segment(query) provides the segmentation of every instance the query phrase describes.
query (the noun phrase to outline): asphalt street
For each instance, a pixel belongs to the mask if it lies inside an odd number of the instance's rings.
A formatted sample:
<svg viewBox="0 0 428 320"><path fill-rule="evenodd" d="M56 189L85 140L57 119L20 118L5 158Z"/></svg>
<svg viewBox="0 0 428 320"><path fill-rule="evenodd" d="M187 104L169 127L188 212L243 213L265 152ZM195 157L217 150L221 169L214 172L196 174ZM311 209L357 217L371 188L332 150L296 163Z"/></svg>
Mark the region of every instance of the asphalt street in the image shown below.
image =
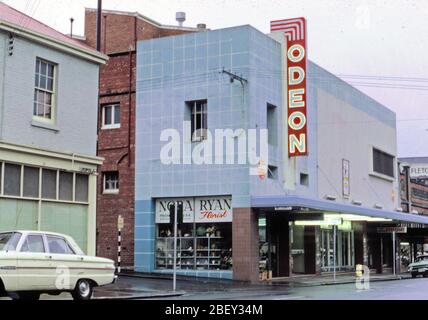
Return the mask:
<svg viewBox="0 0 428 320"><path fill-rule="evenodd" d="M234 283L227 281L209 281L178 280L177 285L177 290L186 292L183 296L175 297L163 298L169 300L273 300L428 300L428 278L419 278L415 279L410 279L390 281L379 281L370 283L370 288L365 290L357 289L355 284L347 284L329 285L305 287L293 287L285 285L251 285L240 283ZM102 291L116 290L120 289L124 292L141 292L170 291L172 287L172 281L164 279L153 279L143 278L123 277L119 279L119 285L101 288L99 288L98 295L102 295ZM64 300L72 299L69 294L65 293L58 296L54 296L42 295L41 299L46 300L59 299Z"/></svg>

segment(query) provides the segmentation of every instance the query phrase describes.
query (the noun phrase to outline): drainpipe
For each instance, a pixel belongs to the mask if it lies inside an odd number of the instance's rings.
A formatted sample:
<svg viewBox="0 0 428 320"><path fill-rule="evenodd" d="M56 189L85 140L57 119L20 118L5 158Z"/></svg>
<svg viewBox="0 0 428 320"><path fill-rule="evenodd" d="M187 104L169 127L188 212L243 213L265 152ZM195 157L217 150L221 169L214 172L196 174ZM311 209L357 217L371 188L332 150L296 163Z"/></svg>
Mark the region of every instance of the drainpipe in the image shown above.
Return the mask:
<svg viewBox="0 0 428 320"><path fill-rule="evenodd" d="M2 77L3 79L1 91L0 110L0 140L4 139L3 138L3 132L4 114L5 94L6 73L7 54L6 50L7 46L7 38L6 36L5 43L4 48L5 48L4 52L3 61L3 68Z"/></svg>

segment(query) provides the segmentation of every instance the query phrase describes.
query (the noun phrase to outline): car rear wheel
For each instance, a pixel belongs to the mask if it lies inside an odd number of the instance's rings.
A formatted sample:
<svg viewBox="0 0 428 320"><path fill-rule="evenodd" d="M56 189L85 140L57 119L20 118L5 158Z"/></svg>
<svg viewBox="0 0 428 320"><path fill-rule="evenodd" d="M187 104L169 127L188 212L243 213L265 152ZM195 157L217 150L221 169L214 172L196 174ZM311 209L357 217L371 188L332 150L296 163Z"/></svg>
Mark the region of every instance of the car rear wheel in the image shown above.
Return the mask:
<svg viewBox="0 0 428 320"><path fill-rule="evenodd" d="M72 293L73 299L76 300L82 301L91 299L93 292L93 285L91 281L84 279L82 279L78 281L74 290Z"/></svg>

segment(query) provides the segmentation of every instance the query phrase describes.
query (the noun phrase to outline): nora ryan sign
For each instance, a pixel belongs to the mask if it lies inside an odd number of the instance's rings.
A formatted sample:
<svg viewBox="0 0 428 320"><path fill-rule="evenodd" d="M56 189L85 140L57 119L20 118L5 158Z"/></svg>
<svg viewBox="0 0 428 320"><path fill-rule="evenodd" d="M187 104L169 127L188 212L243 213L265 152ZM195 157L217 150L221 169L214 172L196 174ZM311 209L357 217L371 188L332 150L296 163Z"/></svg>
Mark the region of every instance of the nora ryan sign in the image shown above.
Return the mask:
<svg viewBox="0 0 428 320"><path fill-rule="evenodd" d="M175 204L177 201L183 208L183 223L209 223L228 222L232 222L233 218L232 201L230 196L222 196L218 197L191 198L171 199L156 199L156 224L168 223L172 223L169 210L170 206Z"/></svg>

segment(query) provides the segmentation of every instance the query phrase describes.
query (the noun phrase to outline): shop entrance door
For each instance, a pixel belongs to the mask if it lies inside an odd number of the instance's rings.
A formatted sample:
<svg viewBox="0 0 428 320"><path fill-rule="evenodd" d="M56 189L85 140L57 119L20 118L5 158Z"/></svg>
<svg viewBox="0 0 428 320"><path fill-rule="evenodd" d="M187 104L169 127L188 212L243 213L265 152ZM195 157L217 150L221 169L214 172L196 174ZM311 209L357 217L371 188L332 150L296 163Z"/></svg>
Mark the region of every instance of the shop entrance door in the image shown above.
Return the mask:
<svg viewBox="0 0 428 320"><path fill-rule="evenodd" d="M287 219L283 216L276 214L268 215L267 224L268 227L267 234L269 246L269 257L270 255L269 264L270 269L272 272L272 277L288 277L290 273L289 270L289 256L290 252L289 243L289 223Z"/></svg>

